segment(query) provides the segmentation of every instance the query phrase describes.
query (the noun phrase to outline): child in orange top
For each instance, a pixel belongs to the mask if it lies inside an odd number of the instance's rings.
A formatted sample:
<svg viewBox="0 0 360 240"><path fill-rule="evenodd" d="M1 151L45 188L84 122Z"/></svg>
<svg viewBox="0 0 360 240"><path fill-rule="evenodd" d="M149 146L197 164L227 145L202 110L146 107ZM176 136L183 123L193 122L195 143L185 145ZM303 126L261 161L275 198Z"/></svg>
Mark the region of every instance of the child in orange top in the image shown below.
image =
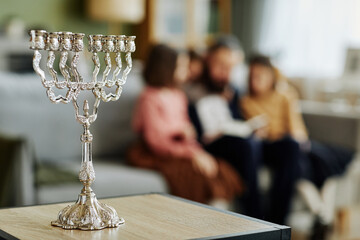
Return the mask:
<svg viewBox="0 0 360 240"><path fill-rule="evenodd" d="M318 192L308 181L303 181L299 189L307 201L310 208L317 214L321 215L323 223L329 223L332 217L330 211L324 214L321 212L327 211L321 208L326 205L326 200L324 196L328 195L329 189L334 189L333 185L324 184L327 179L332 176L342 174L352 158L353 153L347 150L338 147L325 145L309 140L305 125L300 112L297 99L291 94L283 94L276 90L276 71L271 63L269 58L262 56L255 56L250 61L249 84L249 94L242 99L240 103L241 107L246 118L252 118L259 115L265 115L269 124L262 129L258 130L255 134L266 142L273 142L289 136L297 141L301 147L299 167L302 177L309 180L315 184L318 188L323 188L322 197ZM321 202L314 207L315 200L319 200ZM311 191L312 197L308 196Z"/></svg>
<svg viewBox="0 0 360 240"><path fill-rule="evenodd" d="M270 65L270 61L265 58L254 59L250 66L249 87L249 95L242 98L241 101L241 108L246 118L249 119L256 116L263 115L267 118L268 126L260 130L257 134L260 138L266 139L272 141L278 140L289 135L301 143L305 143L308 139L307 132L302 118L299 112L299 109L297 101L291 101L291 99L275 90L275 85L276 85L274 68Z"/></svg>

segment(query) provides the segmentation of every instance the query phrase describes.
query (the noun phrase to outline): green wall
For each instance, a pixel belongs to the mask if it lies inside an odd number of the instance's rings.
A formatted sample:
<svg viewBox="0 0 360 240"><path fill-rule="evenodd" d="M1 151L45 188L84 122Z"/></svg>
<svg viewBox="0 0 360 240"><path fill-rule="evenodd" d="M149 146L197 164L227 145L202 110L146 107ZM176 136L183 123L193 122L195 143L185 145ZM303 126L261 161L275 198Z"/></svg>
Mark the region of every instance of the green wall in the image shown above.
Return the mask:
<svg viewBox="0 0 360 240"><path fill-rule="evenodd" d="M108 24L104 22L97 22L92 20L86 15L85 8L85 4L86 0L0 0L0 25L2 29L11 16L17 17L23 20L26 24L27 29L37 28L36 29L42 28L48 31L63 31L82 32L86 34L108 34ZM124 34L128 34L130 28L124 25Z"/></svg>
<svg viewBox="0 0 360 240"><path fill-rule="evenodd" d="M258 51L257 47L260 36L260 29L266 0L232 0L232 31L235 36L238 37L244 49L246 57Z"/></svg>

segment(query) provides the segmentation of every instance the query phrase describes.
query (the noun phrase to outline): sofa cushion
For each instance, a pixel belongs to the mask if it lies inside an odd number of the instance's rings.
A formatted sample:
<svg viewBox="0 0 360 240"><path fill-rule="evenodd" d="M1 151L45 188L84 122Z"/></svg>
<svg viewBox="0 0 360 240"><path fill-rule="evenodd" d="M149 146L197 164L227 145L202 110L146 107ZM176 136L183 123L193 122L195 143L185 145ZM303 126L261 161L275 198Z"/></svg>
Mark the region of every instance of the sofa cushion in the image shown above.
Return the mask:
<svg viewBox="0 0 360 240"><path fill-rule="evenodd" d="M102 161L95 160L94 164L96 179L92 186L92 187L98 198L111 197L124 195L148 193L153 192L168 192L168 187L165 180L162 175L154 171L130 167L124 164L119 160L106 161L102 160ZM58 182L51 185L47 184L38 186L38 204L59 202L62 201L75 201L82 188L82 185L78 180L74 182ZM63 171L77 174L81 164L77 164L73 160L74 164L68 164L62 168Z"/></svg>
<svg viewBox="0 0 360 240"><path fill-rule="evenodd" d="M47 99L46 91L37 75L33 74L22 74L0 73L0 110L1 114L0 123L0 132L11 135L20 136L25 138L34 145L36 154L38 158L56 161L72 158L76 155L80 156L80 149L79 134L81 131L81 126L74 121L74 111L72 105L68 106L64 104L57 104L56 106Z"/></svg>

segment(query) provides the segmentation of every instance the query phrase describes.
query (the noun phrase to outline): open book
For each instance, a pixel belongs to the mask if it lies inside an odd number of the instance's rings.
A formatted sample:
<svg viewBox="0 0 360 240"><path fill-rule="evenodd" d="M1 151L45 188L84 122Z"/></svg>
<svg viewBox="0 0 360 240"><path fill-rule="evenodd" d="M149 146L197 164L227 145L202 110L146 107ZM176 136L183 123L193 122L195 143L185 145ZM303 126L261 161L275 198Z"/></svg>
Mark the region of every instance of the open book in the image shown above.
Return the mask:
<svg viewBox="0 0 360 240"><path fill-rule="evenodd" d="M203 98L196 103L196 109L203 129L203 133L205 138L214 138L214 136L219 136L223 135L234 136L245 138L250 136L255 130L267 126L267 121L266 116L260 115L246 121L238 120L233 118L229 109L228 104L225 99L220 96L216 95L210 95Z"/></svg>

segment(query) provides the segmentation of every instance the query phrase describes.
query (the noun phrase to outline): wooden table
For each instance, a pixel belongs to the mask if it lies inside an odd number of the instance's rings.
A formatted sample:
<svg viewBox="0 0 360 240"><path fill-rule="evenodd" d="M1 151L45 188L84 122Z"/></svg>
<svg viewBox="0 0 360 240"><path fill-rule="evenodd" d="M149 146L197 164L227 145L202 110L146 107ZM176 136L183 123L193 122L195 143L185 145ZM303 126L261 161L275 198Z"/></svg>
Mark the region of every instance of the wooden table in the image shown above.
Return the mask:
<svg viewBox="0 0 360 240"><path fill-rule="evenodd" d="M76 239L219 239L286 240L291 238L291 231L289 227L274 224L226 211L222 211L208 206L168 195L160 194L148 194L144 195L127 196L116 198L102 199L101 202L111 205L116 209L119 215L125 219L126 223L118 228L107 229L95 231L65 230L50 225L51 220L55 219L59 211L69 203L67 203L3 209L0 210L0 239Z"/></svg>

